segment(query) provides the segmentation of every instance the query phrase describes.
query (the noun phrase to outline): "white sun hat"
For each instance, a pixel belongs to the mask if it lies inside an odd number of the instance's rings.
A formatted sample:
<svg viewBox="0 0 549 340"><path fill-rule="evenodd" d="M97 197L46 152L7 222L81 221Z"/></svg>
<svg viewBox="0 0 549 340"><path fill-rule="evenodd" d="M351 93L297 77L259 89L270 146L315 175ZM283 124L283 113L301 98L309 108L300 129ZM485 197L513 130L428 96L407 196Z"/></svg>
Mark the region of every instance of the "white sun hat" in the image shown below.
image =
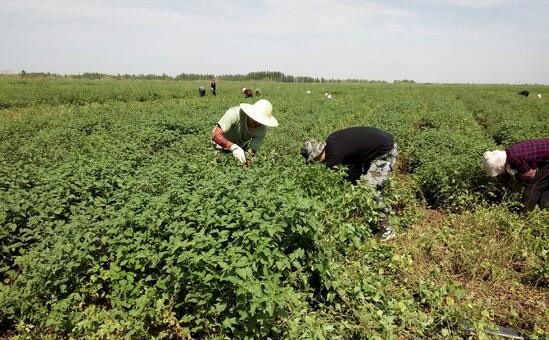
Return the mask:
<svg viewBox="0 0 549 340"><path fill-rule="evenodd" d="M278 122L272 114L272 105L268 100L262 99L253 104L241 103L240 108L251 118L261 124L266 126L273 127L278 126Z"/></svg>
<svg viewBox="0 0 549 340"><path fill-rule="evenodd" d="M506 159L506 152L499 150L492 151L488 151L483 154L484 160L483 158L483 163L484 169L488 176L495 177L499 175L505 171Z"/></svg>

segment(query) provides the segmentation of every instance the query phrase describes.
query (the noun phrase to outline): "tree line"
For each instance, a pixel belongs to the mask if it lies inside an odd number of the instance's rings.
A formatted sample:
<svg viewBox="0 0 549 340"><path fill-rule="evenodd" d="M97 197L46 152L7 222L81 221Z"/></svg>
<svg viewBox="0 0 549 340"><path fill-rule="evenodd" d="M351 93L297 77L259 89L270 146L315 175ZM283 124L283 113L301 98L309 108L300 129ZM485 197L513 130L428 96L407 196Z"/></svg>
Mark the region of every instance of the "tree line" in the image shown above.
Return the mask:
<svg viewBox="0 0 549 340"><path fill-rule="evenodd" d="M65 75L47 72L27 72L23 69L19 74L20 77L27 78L54 78L77 79L87 79L91 80L102 79L141 80L208 80L213 79L233 81L267 81L291 83L315 83L338 82L354 82L377 83L387 83L387 81L359 79L332 79L320 77L300 76L289 75L278 71L266 71L252 72L245 74L227 74L221 75L190 73L182 73L175 76L171 76L166 74L115 74L117 75L103 73L91 72L87 72L80 74L75 74Z"/></svg>

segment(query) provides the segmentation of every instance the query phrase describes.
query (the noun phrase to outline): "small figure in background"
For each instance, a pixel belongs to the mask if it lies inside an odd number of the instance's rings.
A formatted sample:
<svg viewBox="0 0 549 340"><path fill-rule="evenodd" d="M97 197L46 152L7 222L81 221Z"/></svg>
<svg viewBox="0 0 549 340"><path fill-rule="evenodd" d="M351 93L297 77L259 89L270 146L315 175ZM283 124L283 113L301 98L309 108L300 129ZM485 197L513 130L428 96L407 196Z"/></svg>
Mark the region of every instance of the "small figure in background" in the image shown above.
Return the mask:
<svg viewBox="0 0 549 340"><path fill-rule="evenodd" d="M262 94L262 90L260 88L256 88L255 93L256 96L261 96Z"/></svg>
<svg viewBox="0 0 549 340"><path fill-rule="evenodd" d="M216 80L214 79L212 79L210 85L210 89L213 95L215 96L216 94Z"/></svg>
<svg viewBox="0 0 549 340"><path fill-rule="evenodd" d="M243 95L244 93L245 98L249 98L253 97L253 93L252 89L248 88L243 88L242 91Z"/></svg>
<svg viewBox="0 0 549 340"><path fill-rule="evenodd" d="M200 86L199 89L199 93L200 97L201 97L205 96L206 92L205 88L202 86Z"/></svg>
<svg viewBox="0 0 549 340"><path fill-rule="evenodd" d="M529 96L529 91L525 90L518 92L517 94L527 97Z"/></svg>
<svg viewBox="0 0 549 340"><path fill-rule="evenodd" d="M538 93L537 95L538 99L542 99L542 94Z"/></svg>

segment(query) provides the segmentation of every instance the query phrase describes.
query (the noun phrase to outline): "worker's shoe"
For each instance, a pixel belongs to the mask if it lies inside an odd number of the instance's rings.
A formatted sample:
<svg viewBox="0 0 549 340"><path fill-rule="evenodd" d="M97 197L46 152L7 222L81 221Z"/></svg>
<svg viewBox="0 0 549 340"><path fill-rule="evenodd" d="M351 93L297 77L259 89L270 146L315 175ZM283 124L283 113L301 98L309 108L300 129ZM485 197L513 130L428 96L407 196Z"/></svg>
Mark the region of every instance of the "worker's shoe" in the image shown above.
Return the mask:
<svg viewBox="0 0 549 340"><path fill-rule="evenodd" d="M379 235L378 233L379 240L383 242L388 241L395 238L396 237L396 233L391 225L386 227L380 230Z"/></svg>

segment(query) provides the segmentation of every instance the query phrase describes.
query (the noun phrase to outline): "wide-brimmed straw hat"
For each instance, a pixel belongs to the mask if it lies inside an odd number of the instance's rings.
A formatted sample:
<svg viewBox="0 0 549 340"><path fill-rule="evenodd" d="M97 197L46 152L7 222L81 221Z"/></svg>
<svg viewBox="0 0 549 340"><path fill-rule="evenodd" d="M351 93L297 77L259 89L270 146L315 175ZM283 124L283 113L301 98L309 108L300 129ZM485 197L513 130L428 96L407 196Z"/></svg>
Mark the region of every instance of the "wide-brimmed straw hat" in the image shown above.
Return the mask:
<svg viewBox="0 0 549 340"><path fill-rule="evenodd" d="M483 154L483 166L485 171L489 176L494 177L498 176L505 171L506 160L507 156L505 151L497 150L492 151L488 151Z"/></svg>
<svg viewBox="0 0 549 340"><path fill-rule="evenodd" d="M251 118L261 124L266 126L273 127L278 126L278 122L276 118L272 114L272 105L268 100L262 99L253 104L241 103L240 108Z"/></svg>

